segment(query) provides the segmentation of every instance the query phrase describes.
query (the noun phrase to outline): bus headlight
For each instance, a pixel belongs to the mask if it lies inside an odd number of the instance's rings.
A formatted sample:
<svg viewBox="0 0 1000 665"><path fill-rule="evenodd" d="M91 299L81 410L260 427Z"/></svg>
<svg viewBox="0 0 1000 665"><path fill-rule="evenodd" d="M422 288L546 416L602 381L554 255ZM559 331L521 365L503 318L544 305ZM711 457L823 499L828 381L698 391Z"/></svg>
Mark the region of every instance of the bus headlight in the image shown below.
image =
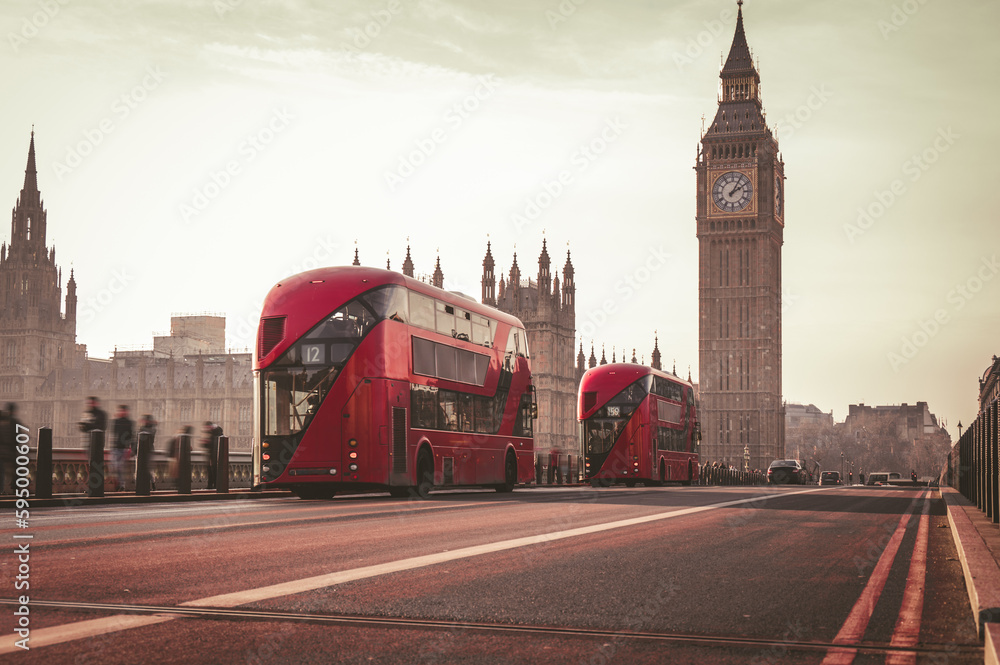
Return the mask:
<svg viewBox="0 0 1000 665"><path fill-rule="evenodd" d="M349 465L349 470L353 472L358 470L358 465L353 463Z"/></svg>
<svg viewBox="0 0 1000 665"><path fill-rule="evenodd" d="M349 458L353 460L355 460L359 457L357 451L351 451L349 454Z"/></svg>

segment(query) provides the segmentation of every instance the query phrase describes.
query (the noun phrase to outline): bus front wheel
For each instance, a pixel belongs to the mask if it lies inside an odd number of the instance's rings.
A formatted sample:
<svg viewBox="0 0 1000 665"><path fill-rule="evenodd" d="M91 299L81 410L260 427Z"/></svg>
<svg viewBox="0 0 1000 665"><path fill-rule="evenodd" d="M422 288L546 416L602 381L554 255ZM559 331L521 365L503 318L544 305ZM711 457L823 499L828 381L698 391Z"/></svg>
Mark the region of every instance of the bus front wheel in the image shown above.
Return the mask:
<svg viewBox="0 0 1000 665"><path fill-rule="evenodd" d="M433 481L434 473L433 462L429 454L423 453L419 458L417 468L417 482L416 491L418 496L424 499L428 498L429 493L433 486Z"/></svg>
<svg viewBox="0 0 1000 665"><path fill-rule="evenodd" d="M496 486L496 492L507 493L512 492L517 482L517 463L515 454L509 451L506 456L504 468L504 483Z"/></svg>

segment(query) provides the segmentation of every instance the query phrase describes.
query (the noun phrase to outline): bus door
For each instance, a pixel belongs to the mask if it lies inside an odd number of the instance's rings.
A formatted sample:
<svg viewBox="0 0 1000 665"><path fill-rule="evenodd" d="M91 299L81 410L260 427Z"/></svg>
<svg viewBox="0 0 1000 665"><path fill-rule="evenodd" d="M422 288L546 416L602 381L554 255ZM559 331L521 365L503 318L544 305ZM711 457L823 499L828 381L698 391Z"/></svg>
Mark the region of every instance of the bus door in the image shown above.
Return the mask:
<svg viewBox="0 0 1000 665"><path fill-rule="evenodd" d="M627 474L620 476L633 480L642 476L641 470L647 462L646 453L648 447L646 444L649 428L647 423L640 423L635 428L629 441L628 452L626 463Z"/></svg>
<svg viewBox="0 0 1000 665"><path fill-rule="evenodd" d="M341 474L339 479L343 481L356 482L388 483L389 458L390 420L387 416L386 381L368 378L364 378L357 385L345 405L342 415Z"/></svg>
<svg viewBox="0 0 1000 665"><path fill-rule="evenodd" d="M410 453L408 446L410 386L406 381L386 381L387 418L380 425L380 440L384 439L387 443L390 485L407 486L411 484Z"/></svg>

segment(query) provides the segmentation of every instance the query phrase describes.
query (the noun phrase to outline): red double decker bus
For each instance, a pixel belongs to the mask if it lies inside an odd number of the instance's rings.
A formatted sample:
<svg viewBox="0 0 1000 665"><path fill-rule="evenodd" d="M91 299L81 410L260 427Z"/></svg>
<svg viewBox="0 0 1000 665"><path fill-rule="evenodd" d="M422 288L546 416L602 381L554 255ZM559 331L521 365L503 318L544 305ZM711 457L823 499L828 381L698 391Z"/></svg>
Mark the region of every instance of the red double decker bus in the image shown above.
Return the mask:
<svg viewBox="0 0 1000 665"><path fill-rule="evenodd" d="M525 329L517 319L473 300L386 270L352 266L318 269L290 277L271 289L263 306L255 354L253 485L289 488L301 498L327 498L342 490L387 489L394 497L415 494L425 497L433 486L490 486L508 492L517 484L534 480L533 420L536 412Z"/></svg>
<svg viewBox="0 0 1000 665"><path fill-rule="evenodd" d="M686 486L698 480L700 434L692 384L667 373L637 364L616 363L593 367L583 375L579 389L578 412L581 440L581 455L584 460L584 480L595 486L623 483L630 487L639 482L649 485L659 485L666 481L678 481Z"/></svg>

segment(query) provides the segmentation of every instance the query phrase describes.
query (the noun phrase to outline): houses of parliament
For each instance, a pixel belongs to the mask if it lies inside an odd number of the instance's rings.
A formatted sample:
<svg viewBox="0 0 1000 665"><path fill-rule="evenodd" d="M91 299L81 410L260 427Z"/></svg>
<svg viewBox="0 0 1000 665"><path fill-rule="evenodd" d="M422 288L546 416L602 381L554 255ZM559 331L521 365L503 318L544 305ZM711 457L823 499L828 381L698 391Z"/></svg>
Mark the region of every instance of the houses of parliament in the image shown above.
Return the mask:
<svg viewBox="0 0 1000 665"><path fill-rule="evenodd" d="M701 138L696 165L696 225L699 248L699 394L703 460L740 464L748 455L751 468L765 468L771 459L784 456L784 413L781 390L781 251L784 222L784 164L763 114L758 75L746 39L740 5L733 42L722 70L717 114ZM109 411L119 404L128 405L134 417L149 413L159 422L160 441L181 426L209 420L221 424L234 449L249 449L253 429L252 354L229 352L225 349L225 318L217 315L172 316L170 334L154 337L151 350L117 351L111 359L89 359L85 345L77 343L77 282L71 270L62 293L63 275L55 260L55 248L46 247L47 215L38 185L32 130L23 185L13 208L10 239L0 247L0 402L17 402L19 419L31 427L52 426L54 447L72 448L84 445L78 426L87 396L96 395ZM576 390L585 369L608 362L603 350L598 361L592 341L589 358L576 338L576 276L569 250L560 270L553 262L544 239L534 275L522 273L515 253L508 273L498 275L492 246L488 241L482 264L481 301L518 317L526 326L539 413L535 428L536 451L577 454ZM429 281L441 288L445 282L439 257ZM649 364L661 370L661 353L655 336ZM415 267L408 246L401 272L412 277ZM639 362L633 349L630 362Z"/></svg>

